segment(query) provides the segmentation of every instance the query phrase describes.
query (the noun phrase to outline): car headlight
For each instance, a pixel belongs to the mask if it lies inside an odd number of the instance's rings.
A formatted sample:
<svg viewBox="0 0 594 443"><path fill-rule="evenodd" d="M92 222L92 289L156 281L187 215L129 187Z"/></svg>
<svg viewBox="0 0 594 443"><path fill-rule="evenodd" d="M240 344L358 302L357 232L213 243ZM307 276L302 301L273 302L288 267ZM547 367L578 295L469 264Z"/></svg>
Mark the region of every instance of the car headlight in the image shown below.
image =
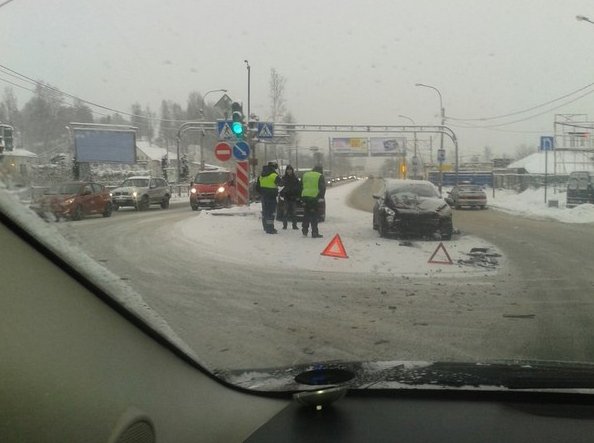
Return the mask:
<svg viewBox="0 0 594 443"><path fill-rule="evenodd" d="M217 191L218 193L222 193L225 192L225 187L222 186L218 188Z"/></svg>
<svg viewBox="0 0 594 443"><path fill-rule="evenodd" d="M194 188L192 188L190 192L193 194L196 194L197 192L198 191Z"/></svg>
<svg viewBox="0 0 594 443"><path fill-rule="evenodd" d="M75 200L74 198L70 198L70 199L65 200L63 204L65 205L69 205L73 204Z"/></svg>
<svg viewBox="0 0 594 443"><path fill-rule="evenodd" d="M109 193L110 197L113 197L113 194L111 192Z"/></svg>
<svg viewBox="0 0 594 443"><path fill-rule="evenodd" d="M391 208L387 207L384 207L384 211L386 214L386 215L390 216L394 216L395 214L395 210L394 212Z"/></svg>
<svg viewBox="0 0 594 443"><path fill-rule="evenodd" d="M137 191L133 191L132 194L133 197L137 197L137 193L138 195Z"/></svg>

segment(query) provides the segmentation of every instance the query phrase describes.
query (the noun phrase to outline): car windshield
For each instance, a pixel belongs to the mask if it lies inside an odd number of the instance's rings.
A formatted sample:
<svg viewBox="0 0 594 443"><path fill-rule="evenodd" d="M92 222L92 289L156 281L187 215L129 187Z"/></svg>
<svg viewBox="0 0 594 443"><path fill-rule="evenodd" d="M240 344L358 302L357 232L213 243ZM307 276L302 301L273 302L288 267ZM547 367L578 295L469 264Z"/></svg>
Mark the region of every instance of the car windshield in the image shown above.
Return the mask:
<svg viewBox="0 0 594 443"><path fill-rule="evenodd" d="M139 178L134 178L125 180L124 181L121 185L121 187L143 187L145 188L149 186L149 179Z"/></svg>
<svg viewBox="0 0 594 443"><path fill-rule="evenodd" d="M138 0L64 0L56 1L0 1L2 56L0 63L0 218L52 245L62 258L114 300L112 304L144 321L219 378L240 371L365 362L454 362L468 364L556 362L562 369L577 364L594 364L594 192L587 177L594 174L594 87L590 54L594 40L594 5L583 0L553 1L482 0L466 1L393 0L332 2L314 1L211 2ZM45 193L76 194L80 186L74 181L110 191L75 199L41 198ZM326 180L281 181L289 164L298 176L320 167ZM461 374L458 388L480 389L471 377ZM393 196L402 196L415 204L395 204ZM460 196L451 190L485 192ZM277 164L278 177L264 173ZM18 289L21 279L15 273L12 287ZM51 311L39 319L56 320Z"/></svg>
<svg viewBox="0 0 594 443"><path fill-rule="evenodd" d="M66 183L54 185L47 190L46 194L68 195L77 194L81 189L81 184L77 183Z"/></svg>
<svg viewBox="0 0 594 443"><path fill-rule="evenodd" d="M218 184L226 182L228 179L228 173L224 172L204 172L196 175L195 179L195 183L200 184Z"/></svg>

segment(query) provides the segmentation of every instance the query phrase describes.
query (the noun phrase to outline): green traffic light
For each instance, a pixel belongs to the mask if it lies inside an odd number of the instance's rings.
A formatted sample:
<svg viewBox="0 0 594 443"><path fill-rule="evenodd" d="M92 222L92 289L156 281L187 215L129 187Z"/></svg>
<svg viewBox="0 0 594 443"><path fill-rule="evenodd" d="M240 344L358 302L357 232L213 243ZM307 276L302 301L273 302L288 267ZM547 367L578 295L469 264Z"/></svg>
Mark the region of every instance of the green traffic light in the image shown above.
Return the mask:
<svg viewBox="0 0 594 443"><path fill-rule="evenodd" d="M244 125L240 122L233 122L232 126L232 130L235 135L242 135L244 131L243 126Z"/></svg>

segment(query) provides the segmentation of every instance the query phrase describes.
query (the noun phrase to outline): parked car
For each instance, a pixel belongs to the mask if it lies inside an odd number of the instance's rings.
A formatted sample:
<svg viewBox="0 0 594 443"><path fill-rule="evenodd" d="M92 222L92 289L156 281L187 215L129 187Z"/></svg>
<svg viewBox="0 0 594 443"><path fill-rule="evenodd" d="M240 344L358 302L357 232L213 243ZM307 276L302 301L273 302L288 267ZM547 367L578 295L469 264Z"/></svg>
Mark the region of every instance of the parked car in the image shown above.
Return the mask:
<svg viewBox="0 0 594 443"><path fill-rule="evenodd" d="M566 207L571 208L581 204L587 203L594 204L594 172L588 171L576 171L570 173L567 188L567 196Z"/></svg>
<svg viewBox="0 0 594 443"><path fill-rule="evenodd" d="M279 195L277 205L277 220L283 220L286 207L286 203L284 199ZM303 220L304 208L302 200L299 197L296 201L295 211L296 217L299 221ZM326 209L325 200L321 199L319 206L318 217L319 222L324 222L326 215ZM312 169L301 169L295 172L301 182L304 173Z"/></svg>
<svg viewBox="0 0 594 443"><path fill-rule="evenodd" d="M464 206L469 207L478 207L481 209L485 209L487 204L487 197L485 192L481 186L469 184L461 184L454 187L448 194L449 195L446 199L449 205L459 209Z"/></svg>
<svg viewBox="0 0 594 443"><path fill-rule="evenodd" d="M168 208L171 196L170 186L165 179L146 176L135 176L127 179L118 187L112 191L113 208L117 211L119 207L133 207L139 210L148 210L151 204L158 204L164 209Z"/></svg>
<svg viewBox="0 0 594 443"><path fill-rule="evenodd" d="M95 214L100 214L106 217L111 216L113 207L109 191L103 186L97 183L87 182L66 182L61 184L52 186L46 191L42 197L32 203L31 208L41 216L45 218L52 215L57 220L61 218L68 218L74 220L79 220L88 215Z"/></svg>
<svg viewBox="0 0 594 443"><path fill-rule="evenodd" d="M214 170L212 171L207 170L198 172L191 184L190 193L190 205L193 210L197 210L201 207L207 207L211 208L220 207L229 207L233 204L237 204L237 195L235 174L226 170Z"/></svg>
<svg viewBox="0 0 594 443"><path fill-rule="evenodd" d="M378 230L381 237L397 236L402 237L412 236L429 237L437 237L447 240L451 239L453 229L451 208L439 195L437 188L430 181L418 180L385 179L383 191L372 196L377 200L373 210L373 229Z"/></svg>
<svg viewBox="0 0 594 443"><path fill-rule="evenodd" d="M278 199L277 208L277 220L283 220L286 207L286 201L279 195ZM300 198L296 200L295 213L296 217L299 221L303 220L304 208L302 200ZM318 217L319 222L325 222L326 210L325 200L323 198L320 202L319 207Z"/></svg>

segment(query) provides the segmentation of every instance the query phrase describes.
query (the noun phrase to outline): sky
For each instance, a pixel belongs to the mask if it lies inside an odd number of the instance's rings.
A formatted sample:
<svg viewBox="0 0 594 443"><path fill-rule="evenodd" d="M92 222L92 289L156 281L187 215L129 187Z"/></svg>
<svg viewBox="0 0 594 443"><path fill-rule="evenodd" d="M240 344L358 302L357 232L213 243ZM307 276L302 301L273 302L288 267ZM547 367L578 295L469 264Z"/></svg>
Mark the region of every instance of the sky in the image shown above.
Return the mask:
<svg viewBox="0 0 594 443"><path fill-rule="evenodd" d="M247 59L250 63L251 110L266 121L270 113L269 80L272 67L286 78L286 105L299 123L408 125L411 118L417 125L439 124L440 102L436 90L415 86L416 82L431 85L441 92L447 125L456 132L462 161L490 146L494 157L513 154L518 145L537 146L540 135L552 135L554 114L593 114L594 93L575 101L581 95L594 90L594 85L563 100L503 119L475 120L532 108L568 94L594 82L594 67L590 56L594 39L594 24L576 20L577 15L594 17L594 2L583 0L554 1L530 0L450 0L444 3L433 0L350 1L346 2L300 0L292 2L263 0L222 2L191 0L57 0L51 1L15 0L0 7L1 65L95 103L128 112L134 101L158 110L162 98L185 104L189 93L225 88L232 99L247 103ZM302 134L300 146L327 146L329 136L356 136L352 134ZM20 107L30 98L30 92L15 87ZM17 80L0 71L0 87ZM221 93L211 93L207 101L215 102ZM426 135L419 149L429 149ZM446 139L449 157L452 146Z"/></svg>

